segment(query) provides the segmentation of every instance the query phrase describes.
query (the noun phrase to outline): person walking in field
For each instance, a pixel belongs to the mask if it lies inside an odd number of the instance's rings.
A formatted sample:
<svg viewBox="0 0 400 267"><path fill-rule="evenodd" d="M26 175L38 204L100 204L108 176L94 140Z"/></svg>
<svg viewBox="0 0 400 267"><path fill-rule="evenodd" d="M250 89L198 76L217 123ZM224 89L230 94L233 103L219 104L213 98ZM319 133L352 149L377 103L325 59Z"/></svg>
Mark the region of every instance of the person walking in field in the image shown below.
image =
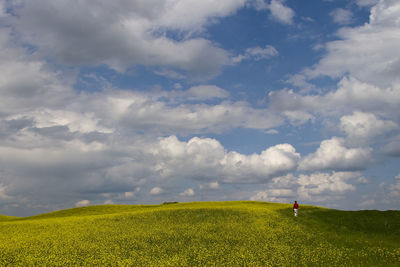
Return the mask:
<svg viewBox="0 0 400 267"><path fill-rule="evenodd" d="M298 205L297 201L295 201L293 206L294 216L296 216L297 218L298 214L299 204Z"/></svg>

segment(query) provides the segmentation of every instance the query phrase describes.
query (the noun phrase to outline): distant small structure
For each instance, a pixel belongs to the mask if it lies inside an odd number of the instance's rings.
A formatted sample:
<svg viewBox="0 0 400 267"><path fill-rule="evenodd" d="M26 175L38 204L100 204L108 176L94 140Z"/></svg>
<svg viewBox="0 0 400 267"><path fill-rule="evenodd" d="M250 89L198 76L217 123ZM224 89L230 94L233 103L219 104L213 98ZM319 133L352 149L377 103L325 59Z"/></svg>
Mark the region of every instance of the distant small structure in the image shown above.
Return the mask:
<svg viewBox="0 0 400 267"><path fill-rule="evenodd" d="M174 201L176 202L163 202L163 205L172 204L176 204L180 202L178 202Z"/></svg>

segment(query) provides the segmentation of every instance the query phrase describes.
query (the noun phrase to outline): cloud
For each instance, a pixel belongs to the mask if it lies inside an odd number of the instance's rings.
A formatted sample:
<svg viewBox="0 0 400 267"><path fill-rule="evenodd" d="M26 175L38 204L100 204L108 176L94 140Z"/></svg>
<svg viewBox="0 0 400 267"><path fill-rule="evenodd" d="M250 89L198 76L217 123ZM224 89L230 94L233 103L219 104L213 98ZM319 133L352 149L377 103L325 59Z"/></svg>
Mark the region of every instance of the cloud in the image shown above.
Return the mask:
<svg viewBox="0 0 400 267"><path fill-rule="evenodd" d="M400 58L392 55L400 55L400 2L395 0L390 0L386 1L379 1L371 10L370 18L369 22L362 26L351 28L342 28L337 35L340 39L326 43L327 54L315 65L311 68L302 72L309 78L313 78L325 75L335 78L348 74L362 81L382 87L395 86L400 83L400 78L398 74L400 70Z"/></svg>
<svg viewBox="0 0 400 267"><path fill-rule="evenodd" d="M195 195L195 193L193 189L191 188L186 189L184 192L183 192L178 195L185 197L190 197Z"/></svg>
<svg viewBox="0 0 400 267"><path fill-rule="evenodd" d="M239 182L260 181L267 180L272 177L287 172L289 172L295 169L300 158L300 154L296 152L295 148L289 144L278 144L263 151L259 154L255 154L247 156L242 155L236 152L232 152L228 153L222 162L224 166L224 172L226 177L223 181L227 182Z"/></svg>
<svg viewBox="0 0 400 267"><path fill-rule="evenodd" d="M0 183L0 198L2 201L5 200L12 198L7 194L6 190L7 192L7 186L4 185Z"/></svg>
<svg viewBox="0 0 400 267"><path fill-rule="evenodd" d="M395 183L387 187L388 191L388 196L395 199L400 199L400 174L395 177Z"/></svg>
<svg viewBox="0 0 400 267"><path fill-rule="evenodd" d="M352 144L366 144L379 140L373 140L379 137L394 131L400 128L395 122L386 120L381 120L377 118L374 114L356 111L351 115L343 116L340 120L340 129L347 135L349 139Z"/></svg>
<svg viewBox="0 0 400 267"><path fill-rule="evenodd" d="M221 132L231 128L240 127L258 129L266 129L283 124L282 118L266 109L255 109L245 102L234 102L224 101L218 104L195 103L191 104L186 102L177 105L175 101L180 96L180 101L185 100L202 100L223 98L228 96L226 91L214 86L201 86L191 88L187 92L181 91L172 93L171 98L164 94L154 95L137 92L117 91L89 99L85 104L87 108L93 107L90 111L102 117L104 125L108 128L115 128L116 122L121 130L129 132L145 131L149 133L160 134L182 134L208 132ZM109 111L104 114L104 110Z"/></svg>
<svg viewBox="0 0 400 267"><path fill-rule="evenodd" d="M264 0L256 0L250 2L252 6L254 6L256 10L269 10L270 12L271 18L283 24L289 24L287 25L293 24L293 21L295 14L294 10L284 4L286 0L272 0L267 2Z"/></svg>
<svg viewBox="0 0 400 267"><path fill-rule="evenodd" d="M200 184L199 187L201 190L207 189L210 189L215 190L220 188L220 183L219 185L218 181L214 181L216 182L212 182L205 184Z"/></svg>
<svg viewBox="0 0 400 267"><path fill-rule="evenodd" d="M153 187L150 191L150 195L159 195L165 191L161 188L159 187Z"/></svg>
<svg viewBox="0 0 400 267"><path fill-rule="evenodd" d="M347 180L358 178L360 177L360 174L356 172L336 172L331 175L327 173L316 173L309 175L300 175L298 181L300 185L298 189L298 193L300 198L307 200L312 200L316 197L319 198L324 198L324 195L333 195L335 196L343 194L349 191L354 191L355 187L347 182Z"/></svg>
<svg viewBox="0 0 400 267"><path fill-rule="evenodd" d="M269 58L277 56L279 53L273 46L269 45L268 45L263 48L258 46L256 47L246 48L245 53L234 57L231 59L234 64L242 62L244 60L253 60L257 61L265 59L269 59Z"/></svg>
<svg viewBox="0 0 400 267"><path fill-rule="evenodd" d="M351 171L364 169L372 162L372 150L369 148L347 148L345 145L345 140L342 138L334 137L330 139L322 141L319 147L315 153L310 154L303 158L299 165L299 170L303 171L308 170L314 171L317 170Z"/></svg>
<svg viewBox="0 0 400 267"><path fill-rule="evenodd" d="M213 182L209 183L209 188L212 189L216 189L220 188L220 184L217 182Z"/></svg>
<svg viewBox="0 0 400 267"><path fill-rule="evenodd" d="M123 71L127 68L134 65L159 66L177 68L186 72L193 78L208 78L217 75L222 67L229 63L228 53L212 42L200 37L192 36L200 32L215 19L231 15L245 4L246 0L218 1L217 5L214 1L169 1L165 0L153 1L98 1L95 6L88 2L78 2L72 9L68 1L58 1L40 0L34 4L30 1L24 1L14 7L18 19L16 28L24 41L34 46L44 55L55 59L60 63L74 66L89 65L106 65L118 71ZM167 32L176 31L182 38L174 39L167 37Z"/></svg>
<svg viewBox="0 0 400 267"><path fill-rule="evenodd" d="M135 192L126 192L125 191L124 196L126 199L130 199L135 198Z"/></svg>
<svg viewBox="0 0 400 267"><path fill-rule="evenodd" d="M293 24L293 19L295 15L295 12L290 8L284 5L285 0L271 0L271 1L267 6L268 9L271 13L272 18L281 23L286 24Z"/></svg>
<svg viewBox="0 0 400 267"><path fill-rule="evenodd" d="M1 0L0 3L0 19L3 17L7 16L6 8L5 4L6 3L2 1L4 0Z"/></svg>
<svg viewBox="0 0 400 267"><path fill-rule="evenodd" d="M341 8L337 8L330 12L330 16L333 18L334 22L343 25L350 24L353 20L353 13L349 10Z"/></svg>
<svg viewBox="0 0 400 267"><path fill-rule="evenodd" d="M292 202L296 199L303 202L314 203L328 202L343 197L346 193L354 191L355 187L350 181L356 182L361 179L366 179L358 172L336 172L330 173L320 172L316 172L309 175L301 174L297 176L290 174L283 176L276 177L267 183L265 190L255 192L251 199L252 200L257 200L277 202Z"/></svg>
<svg viewBox="0 0 400 267"><path fill-rule="evenodd" d="M400 135L397 135L385 145L383 146L382 151L385 154L392 157L400 157Z"/></svg>
<svg viewBox="0 0 400 267"><path fill-rule="evenodd" d="M190 100L198 100L217 99L225 99L229 97L229 92L217 86L213 85L200 85L198 86L194 86L188 89L185 93L186 98Z"/></svg>
<svg viewBox="0 0 400 267"><path fill-rule="evenodd" d="M287 144L276 145L265 150L259 154L245 155L233 151L227 152L217 140L208 138L203 139L196 137L186 142L179 141L175 136L161 139L159 144L150 150L157 159L156 171L163 177L167 178L180 177L189 178L200 181L217 179L227 183L246 183L269 179L275 175L291 171L295 169L300 156L291 145Z"/></svg>
<svg viewBox="0 0 400 267"><path fill-rule="evenodd" d="M279 91L271 91L269 94L269 104L271 109L281 112L288 111L301 111L315 113L325 116L342 116L353 112L357 110L362 112L377 113L389 118L400 113L397 107L400 100L400 91L398 86L390 87L383 89L368 83L363 82L353 77L344 77L337 83L337 89L326 93L314 94L302 94L286 89Z"/></svg>
<svg viewBox="0 0 400 267"><path fill-rule="evenodd" d="M89 200L82 200L75 203L75 205L76 207L80 207L87 206L91 203L90 202Z"/></svg>
<svg viewBox="0 0 400 267"><path fill-rule="evenodd" d="M25 51L25 49L19 47L15 47L13 40L11 38L11 30L4 28L0 28L0 71L2 75L0 82L0 114L12 114L15 112L23 112L29 111L34 108L46 106L62 108L69 102L74 93L70 86L73 82L73 76L69 77L68 72L63 75L52 69L43 61Z"/></svg>
<svg viewBox="0 0 400 267"><path fill-rule="evenodd" d="M289 121L291 125L298 126L304 124L309 121L314 119L313 114L312 116L309 112L303 111L284 111L283 114L288 120Z"/></svg>
<svg viewBox="0 0 400 267"><path fill-rule="evenodd" d="M367 7L372 6L378 3L380 1L378 0L356 0L356 4L362 7Z"/></svg>

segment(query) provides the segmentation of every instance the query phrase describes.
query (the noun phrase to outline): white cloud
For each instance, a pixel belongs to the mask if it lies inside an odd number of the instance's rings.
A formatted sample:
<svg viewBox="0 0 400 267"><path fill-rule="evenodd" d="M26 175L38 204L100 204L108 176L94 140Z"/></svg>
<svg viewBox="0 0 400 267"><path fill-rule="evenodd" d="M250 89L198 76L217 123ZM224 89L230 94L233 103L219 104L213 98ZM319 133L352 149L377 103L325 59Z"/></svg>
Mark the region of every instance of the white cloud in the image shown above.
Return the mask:
<svg viewBox="0 0 400 267"><path fill-rule="evenodd" d="M248 156L242 155L236 152L229 152L222 161L224 173L226 177L223 181L230 182L248 182L254 180L267 180L272 177L287 172L289 172L295 169L300 158L300 154L296 152L295 148L289 144L278 144L267 149L258 154L253 154Z"/></svg>
<svg viewBox="0 0 400 267"><path fill-rule="evenodd" d="M310 154L303 158L299 165L299 170L313 170L311 171L320 170L350 171L364 169L371 163L372 159L371 148L347 148L345 145L345 139L334 137L330 139L322 141L319 147L315 153Z"/></svg>
<svg viewBox="0 0 400 267"><path fill-rule="evenodd" d="M214 181L216 182L212 182L205 184L200 184L199 187L201 190L207 189L210 189L215 190L220 188L220 185L218 181Z"/></svg>
<svg viewBox="0 0 400 267"><path fill-rule="evenodd" d="M328 42L326 45L327 54L314 66L303 73L309 78L313 78L324 75L336 78L340 77L345 74L349 74L354 77L362 81L377 85L383 88L400 84L400 77L398 74L400 70L400 51L400 2L396 0L389 0L387 1L380 1L372 8L369 23L359 27L341 29L338 33L339 40Z"/></svg>
<svg viewBox="0 0 400 267"><path fill-rule="evenodd" d="M114 129L110 129L99 125L99 120L94 113L78 113L73 111L61 110L54 110L45 108L41 108L25 113L20 113L20 114L8 117L7 120L29 119L32 120L37 128L46 128L58 126L63 126L67 127L69 131L73 132L88 133L92 132L105 133L112 133Z"/></svg>
<svg viewBox="0 0 400 267"><path fill-rule="evenodd" d="M324 197L325 194L330 194L339 195L349 191L354 191L355 187L347 182L347 180L358 178L360 177L360 174L356 172L334 172L332 175L327 173L316 173L309 175L300 175L298 182L300 186L298 190L299 197L306 200L313 200L314 196L320 197Z"/></svg>
<svg viewBox="0 0 400 267"><path fill-rule="evenodd" d="M352 77L345 77L339 81L337 90L330 91L324 94L300 94L293 91L285 89L280 91L273 91L269 93L269 101L271 109L281 112L290 111L299 111L315 113L325 116L342 116L353 112L356 110L364 112L374 113L383 115L388 118L398 116L400 112L398 108L398 103L400 103L400 93L399 86L389 87L384 89L361 81Z"/></svg>
<svg viewBox="0 0 400 267"><path fill-rule="evenodd" d="M207 138L201 139L196 137L186 142L179 141L175 136L161 139L159 144L150 150L157 159L156 171L163 177L175 177L190 178L200 180L206 180L217 179L226 182L238 182L245 183L270 179L272 176L290 171L295 169L300 156L290 144L282 144L271 147L263 151L259 154L245 155L233 151L227 152L217 140Z"/></svg>
<svg viewBox="0 0 400 267"><path fill-rule="evenodd" d="M186 189L184 192L183 192L178 195L185 197L194 196L195 194L194 190L191 188Z"/></svg>
<svg viewBox="0 0 400 267"><path fill-rule="evenodd" d="M76 207L80 207L87 206L91 203L90 202L89 200L82 200L75 203L75 205Z"/></svg>
<svg viewBox="0 0 400 267"><path fill-rule="evenodd" d="M267 7L271 13L271 16L276 20L281 23L286 24L293 24L293 20L295 15L295 12L290 8L284 5L285 0L271 0Z"/></svg>
<svg viewBox="0 0 400 267"><path fill-rule="evenodd" d="M212 189L216 189L220 188L220 184L216 181L217 182L213 182L209 183L209 188Z"/></svg>
<svg viewBox="0 0 400 267"><path fill-rule="evenodd" d="M330 14L332 17L335 23L341 24L344 25L349 24L352 22L353 18L353 13L349 10L341 8L335 8Z"/></svg>
<svg viewBox="0 0 400 267"><path fill-rule="evenodd" d="M150 191L150 195L159 195L165 191L161 188L159 187L153 187Z"/></svg>
<svg viewBox="0 0 400 267"><path fill-rule="evenodd" d="M301 174L298 176L291 174L274 178L266 184L267 189L255 192L251 199L252 200L259 200L277 202L292 202L296 199L302 201L306 201L310 203L320 203L338 199L347 193L355 190L355 186L350 183L352 181L357 181L361 179L366 179L358 172L341 172L325 173L317 172L309 175Z"/></svg>
<svg viewBox="0 0 400 267"><path fill-rule="evenodd" d="M280 132L275 129L269 129L271 130L267 130L266 133L268 134L275 135L276 134L280 134L278 133Z"/></svg>
<svg viewBox="0 0 400 267"><path fill-rule="evenodd" d="M179 96L186 100L204 100L212 98L222 98L228 95L226 91L214 86L202 86L195 87L186 92L174 93L171 98L172 104L165 100L165 94L155 95L147 94L136 92L114 92L89 99L85 104L87 108L93 107L92 111L103 118L103 122L111 128L117 123L119 127L128 131L136 131L145 130L149 133L168 134L181 134L208 132L221 132L231 128L240 127L258 129L266 129L277 126L283 123L283 119L267 109L255 109L245 102L233 102L225 101L218 104L213 104L195 103L191 104L185 103L177 105L174 101ZM106 114L104 110L108 111Z"/></svg>
<svg viewBox="0 0 400 267"><path fill-rule="evenodd" d="M296 126L301 125L311 120L313 120L314 117L309 113L305 111L284 111L283 114L289 120L290 124Z"/></svg>
<svg viewBox="0 0 400 267"><path fill-rule="evenodd" d="M126 199L131 199L135 197L135 192L126 192L125 191L124 196Z"/></svg>
<svg viewBox="0 0 400 267"><path fill-rule="evenodd" d="M293 21L295 14L294 10L284 4L287 0L271 0L267 2L264 0L256 0L250 2L256 9L257 10L269 10L272 18L273 19L281 23L286 24L293 24Z"/></svg>
<svg viewBox="0 0 400 267"><path fill-rule="evenodd" d="M257 61L265 59L269 59L269 58L277 56L279 53L273 46L269 45L268 45L263 48L258 46L256 47L246 48L245 53L234 57L231 59L233 64L239 63L244 60L253 60Z"/></svg>
<svg viewBox="0 0 400 267"><path fill-rule="evenodd" d="M346 133L352 144L367 144L376 138L393 131L399 128L397 124L392 121L378 119L374 114L356 111L351 115L343 116L340 120L340 127L343 132Z"/></svg>

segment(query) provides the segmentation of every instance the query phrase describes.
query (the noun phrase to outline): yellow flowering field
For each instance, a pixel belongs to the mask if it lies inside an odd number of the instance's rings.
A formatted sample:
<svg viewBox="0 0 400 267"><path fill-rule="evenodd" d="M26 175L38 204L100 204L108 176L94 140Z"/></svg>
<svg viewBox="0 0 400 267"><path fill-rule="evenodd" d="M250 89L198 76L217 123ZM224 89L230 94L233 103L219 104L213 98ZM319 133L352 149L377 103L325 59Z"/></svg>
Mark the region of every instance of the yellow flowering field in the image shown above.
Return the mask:
<svg viewBox="0 0 400 267"><path fill-rule="evenodd" d="M37 265L60 266L91 266L96 265L119 266L310 266L400 266L400 211L339 211L310 206L301 206L298 217L292 216L292 205L249 201L235 201L233 202L202 202L159 205L114 205L92 206L66 210L25 218L0 216L0 266L28 266Z"/></svg>

